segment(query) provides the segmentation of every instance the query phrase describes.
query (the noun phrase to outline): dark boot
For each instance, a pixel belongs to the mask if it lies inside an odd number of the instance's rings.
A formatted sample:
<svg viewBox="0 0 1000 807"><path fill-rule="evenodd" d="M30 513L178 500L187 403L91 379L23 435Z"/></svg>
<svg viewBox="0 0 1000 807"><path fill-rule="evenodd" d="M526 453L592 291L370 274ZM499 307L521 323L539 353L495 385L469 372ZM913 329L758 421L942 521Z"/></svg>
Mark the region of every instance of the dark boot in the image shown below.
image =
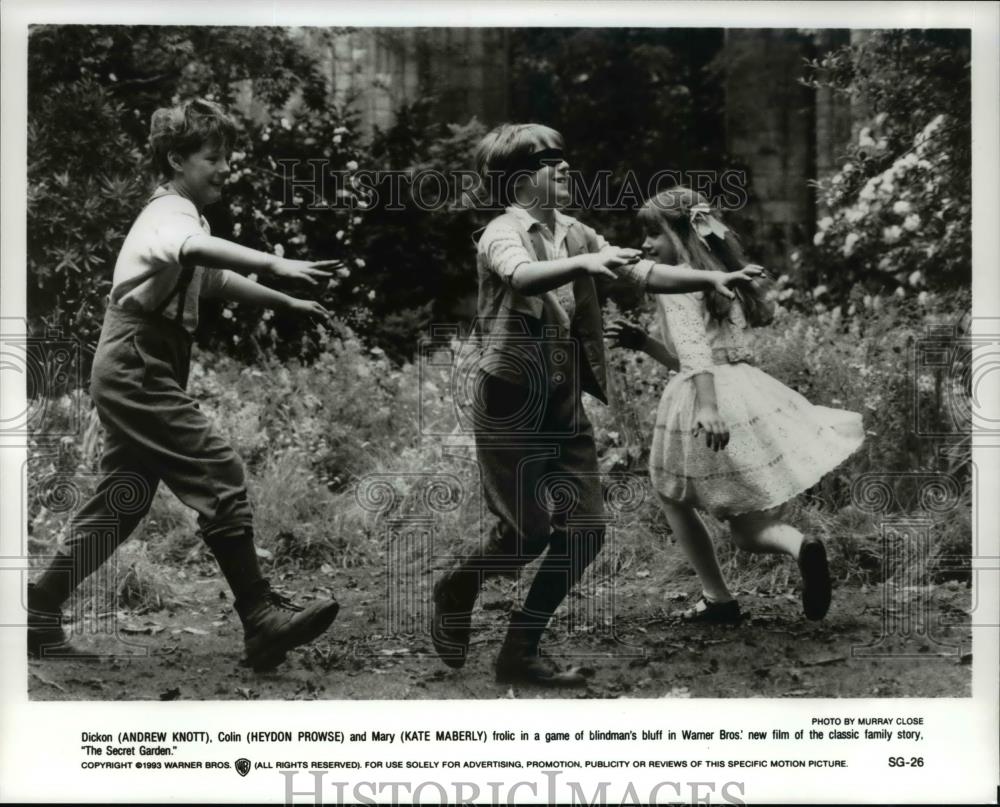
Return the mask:
<svg viewBox="0 0 1000 807"><path fill-rule="evenodd" d="M802 577L802 599L804 615L811 620L821 620L827 614L832 598L832 588L826 552L823 542L813 536L804 539L799 552L798 563Z"/></svg>
<svg viewBox="0 0 1000 807"><path fill-rule="evenodd" d="M27 639L29 656L35 658L46 658L52 656L64 656L71 653L72 649L62 626L63 615L60 602L35 584L29 582L27 593L28 616Z"/></svg>
<svg viewBox="0 0 1000 807"><path fill-rule="evenodd" d="M590 671L580 668L573 668L563 671L540 653L538 647L541 635L548 623L548 617L542 618L514 610L507 635L496 660L495 670L497 682L503 684L528 684L550 687L574 687L586 685Z"/></svg>
<svg viewBox="0 0 1000 807"><path fill-rule="evenodd" d="M285 660L287 651L310 642L319 637L333 622L339 610L339 605L334 599L324 600L305 607L300 606L271 590L266 581L257 592L235 602L235 606L244 628L246 656L245 663L258 672L274 669Z"/></svg>
<svg viewBox="0 0 1000 807"><path fill-rule="evenodd" d="M471 612L480 591L480 574L476 571L464 570L460 568L448 572L437 581L433 591L434 613L432 623L432 639L436 652L445 664L455 669L461 668L465 664L471 636Z"/></svg>

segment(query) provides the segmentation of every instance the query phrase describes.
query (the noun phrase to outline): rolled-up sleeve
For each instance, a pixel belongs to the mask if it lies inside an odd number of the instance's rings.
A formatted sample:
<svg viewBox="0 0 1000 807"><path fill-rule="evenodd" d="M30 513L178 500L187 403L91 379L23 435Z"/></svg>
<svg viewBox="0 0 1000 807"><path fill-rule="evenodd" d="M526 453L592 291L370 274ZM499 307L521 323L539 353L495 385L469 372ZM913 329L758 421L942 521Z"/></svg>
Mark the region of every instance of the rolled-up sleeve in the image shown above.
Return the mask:
<svg viewBox="0 0 1000 807"><path fill-rule="evenodd" d="M224 290L231 277L237 274L230 270L226 269L222 270L211 268L203 268L204 274L202 281L200 292L200 296L206 298L218 298L224 296Z"/></svg>
<svg viewBox="0 0 1000 807"><path fill-rule="evenodd" d="M648 283L650 274L654 265L653 261L643 258L635 263L620 267L613 270L620 278L637 286L640 291L644 292L648 291ZM598 252L608 249L618 249L615 245L610 244L605 237L591 228L585 226L596 247Z"/></svg>
<svg viewBox="0 0 1000 807"><path fill-rule="evenodd" d="M485 257L487 266L499 275L506 284L510 285L515 271L521 266L536 260L526 248L516 228L501 220L496 220L488 226L480 240L478 249Z"/></svg>
<svg viewBox="0 0 1000 807"><path fill-rule="evenodd" d="M151 233L149 248L155 263L165 264L182 265L181 255L184 244L193 236L206 234L193 204L178 197L165 197L161 203L162 210Z"/></svg>

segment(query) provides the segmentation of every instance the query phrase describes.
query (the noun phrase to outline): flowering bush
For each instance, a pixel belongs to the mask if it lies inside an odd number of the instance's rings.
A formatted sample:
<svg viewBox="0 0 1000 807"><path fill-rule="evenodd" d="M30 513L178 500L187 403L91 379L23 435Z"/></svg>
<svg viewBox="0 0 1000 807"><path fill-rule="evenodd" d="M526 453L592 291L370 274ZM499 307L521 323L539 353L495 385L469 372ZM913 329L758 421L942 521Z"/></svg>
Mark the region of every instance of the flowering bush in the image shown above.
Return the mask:
<svg viewBox="0 0 1000 807"><path fill-rule="evenodd" d="M799 256L799 280L825 282L839 303L857 283L869 294L884 292L903 296L969 285L971 278L971 162L969 40L967 31L867 31L850 45L833 51L812 64L807 83L815 87L828 87L850 99L853 107L867 117L846 151L846 161L836 173L816 183L821 214L814 239L814 249Z"/></svg>
<svg viewBox="0 0 1000 807"><path fill-rule="evenodd" d="M814 243L829 266L839 266L835 276L838 285L862 281L875 290L879 287L919 294L932 287L949 287L969 281L971 270L971 200L968 193L954 187L952 156L940 148L938 137L943 129L954 124L948 115L938 114L915 136L912 148L894 159L888 167L865 180L858 191L853 176L859 169L851 162L819 186L823 204L831 213L818 220ZM874 128L864 128L858 144L884 148L885 139L872 140Z"/></svg>

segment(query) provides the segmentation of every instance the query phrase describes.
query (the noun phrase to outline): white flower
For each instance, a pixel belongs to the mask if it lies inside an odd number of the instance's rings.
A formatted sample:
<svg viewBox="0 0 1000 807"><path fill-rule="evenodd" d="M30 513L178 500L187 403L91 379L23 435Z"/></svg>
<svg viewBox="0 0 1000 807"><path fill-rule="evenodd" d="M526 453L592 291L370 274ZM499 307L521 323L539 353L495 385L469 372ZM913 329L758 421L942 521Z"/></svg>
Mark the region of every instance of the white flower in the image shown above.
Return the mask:
<svg viewBox="0 0 1000 807"><path fill-rule="evenodd" d="M289 130L292 128L291 123L287 117L281 117L280 122L283 129Z"/></svg>
<svg viewBox="0 0 1000 807"><path fill-rule="evenodd" d="M224 308L222 312L222 316L226 319L233 319L234 316L232 310L228 308Z"/></svg>
<svg viewBox="0 0 1000 807"><path fill-rule="evenodd" d="M908 201L901 200L894 203L892 210L898 215L905 215L911 212L912 206Z"/></svg>
<svg viewBox="0 0 1000 807"><path fill-rule="evenodd" d="M374 300L376 296L376 294L374 290L370 290L367 296L369 300Z"/></svg>
<svg viewBox="0 0 1000 807"><path fill-rule="evenodd" d="M900 298L904 298L906 293L903 286L898 286L894 292L894 296Z"/></svg>
<svg viewBox="0 0 1000 807"><path fill-rule="evenodd" d="M357 205L359 209L367 209L368 205L367 201L362 200L358 200Z"/></svg>
<svg viewBox="0 0 1000 807"><path fill-rule="evenodd" d="M818 229L824 231L833 225L833 219L829 216L825 216L817 222Z"/></svg>
<svg viewBox="0 0 1000 807"><path fill-rule="evenodd" d="M334 130L334 134L337 135L344 134L348 132L348 128L341 126L340 127L336 127Z"/></svg>
<svg viewBox="0 0 1000 807"><path fill-rule="evenodd" d="M344 235L345 234L343 230L338 230L335 235L336 239L340 240L343 239Z"/></svg>
<svg viewBox="0 0 1000 807"><path fill-rule="evenodd" d="M800 253L796 250L797 251L793 251L790 255L790 260L794 262L797 262L800 258Z"/></svg>
<svg viewBox="0 0 1000 807"><path fill-rule="evenodd" d="M364 260L360 258L359 258L355 260L355 265L359 268L363 268L367 265L366 264Z"/></svg>
<svg viewBox="0 0 1000 807"><path fill-rule="evenodd" d="M859 239L858 233L852 232L846 236L842 251L845 257L849 256L853 251L855 245Z"/></svg>
<svg viewBox="0 0 1000 807"><path fill-rule="evenodd" d="M270 136L268 132L266 131L261 134L261 140L265 142L269 140Z"/></svg>
<svg viewBox="0 0 1000 807"><path fill-rule="evenodd" d="M883 240L886 244L893 244L899 241L902 234L902 229L897 225L891 225L893 226L883 228L882 236Z"/></svg>
<svg viewBox="0 0 1000 807"><path fill-rule="evenodd" d="M860 130L858 143L859 147L872 147L876 145L875 141L871 136L871 130L867 127Z"/></svg>
<svg viewBox="0 0 1000 807"><path fill-rule="evenodd" d="M251 273L247 275L247 279L251 282L257 282L258 280L258 275L255 273Z"/></svg>
<svg viewBox="0 0 1000 807"><path fill-rule="evenodd" d="M870 294L866 294L863 299L863 304L865 308L870 308L873 303L873 298Z"/></svg>
<svg viewBox="0 0 1000 807"><path fill-rule="evenodd" d="M874 200L876 195L875 188L875 178L873 178L868 180L862 189L859 194L859 199L866 201L870 201Z"/></svg>
<svg viewBox="0 0 1000 807"><path fill-rule="evenodd" d="M859 207L853 207L848 209L845 215L846 220L850 223L856 223L864 218L864 214Z"/></svg>
<svg viewBox="0 0 1000 807"><path fill-rule="evenodd" d="M820 246L823 242L826 233L822 230L818 230L814 235L813 242L815 246Z"/></svg>
<svg viewBox="0 0 1000 807"><path fill-rule="evenodd" d="M813 289L813 296L818 298L826 294L828 290L828 286L822 284Z"/></svg>
<svg viewBox="0 0 1000 807"><path fill-rule="evenodd" d="M352 171L356 171L358 168L358 164L355 160L351 160L346 163L347 170Z"/></svg>
<svg viewBox="0 0 1000 807"><path fill-rule="evenodd" d="M240 222L236 222L233 227L233 232L234 236L239 237L242 231L242 225Z"/></svg>
<svg viewBox="0 0 1000 807"><path fill-rule="evenodd" d="M915 213L907 216L903 223L903 228L910 232L914 232L919 229L921 222L919 216Z"/></svg>
<svg viewBox="0 0 1000 807"><path fill-rule="evenodd" d="M284 257L284 246L280 243L276 243L274 247L273 251L276 256L280 257Z"/></svg>
<svg viewBox="0 0 1000 807"><path fill-rule="evenodd" d="M909 275L908 280L909 285L915 287L922 285L923 277L921 270L916 270Z"/></svg>
<svg viewBox="0 0 1000 807"><path fill-rule="evenodd" d="M358 225L362 223L362 218L359 216L355 216L352 220L353 225Z"/></svg>
<svg viewBox="0 0 1000 807"><path fill-rule="evenodd" d="M927 291L921 291L918 295L917 299L919 304L923 306L927 304L929 296Z"/></svg>
<svg viewBox="0 0 1000 807"><path fill-rule="evenodd" d="M888 256L883 256L879 261L878 266L879 270L883 271L887 271L891 270L892 264L892 259Z"/></svg>
<svg viewBox="0 0 1000 807"><path fill-rule="evenodd" d="M337 134L335 134L332 139L332 141L335 145L339 145L341 143L342 139L341 135Z"/></svg>

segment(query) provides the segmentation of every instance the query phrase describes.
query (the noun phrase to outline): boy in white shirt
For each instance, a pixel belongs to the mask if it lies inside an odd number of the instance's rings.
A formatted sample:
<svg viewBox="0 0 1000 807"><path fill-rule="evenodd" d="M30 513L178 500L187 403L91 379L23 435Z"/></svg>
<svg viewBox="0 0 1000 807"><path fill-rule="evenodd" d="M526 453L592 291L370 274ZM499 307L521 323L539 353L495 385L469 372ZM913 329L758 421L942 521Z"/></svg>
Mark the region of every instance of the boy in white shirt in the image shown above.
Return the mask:
<svg viewBox="0 0 1000 807"><path fill-rule="evenodd" d="M93 366L90 392L107 435L97 491L72 518L68 540L43 574L28 587L28 651L34 657L75 655L61 627L61 607L75 589L125 541L148 511L160 480L198 514L200 533L213 552L233 593L245 635L246 663L258 671L280 665L289 649L316 639L334 620L339 606L331 598L304 608L273 592L259 569L242 461L186 391L193 331L197 328L199 299L213 297L322 317L329 314L318 302L295 298L253 282L242 274L266 273L311 284L327 278L336 261L312 262L283 259L211 236L201 210L219 199L228 174L228 157L237 128L220 106L200 99L154 112L149 136L154 160L165 180L136 219L123 244L114 270L113 285Z"/></svg>

